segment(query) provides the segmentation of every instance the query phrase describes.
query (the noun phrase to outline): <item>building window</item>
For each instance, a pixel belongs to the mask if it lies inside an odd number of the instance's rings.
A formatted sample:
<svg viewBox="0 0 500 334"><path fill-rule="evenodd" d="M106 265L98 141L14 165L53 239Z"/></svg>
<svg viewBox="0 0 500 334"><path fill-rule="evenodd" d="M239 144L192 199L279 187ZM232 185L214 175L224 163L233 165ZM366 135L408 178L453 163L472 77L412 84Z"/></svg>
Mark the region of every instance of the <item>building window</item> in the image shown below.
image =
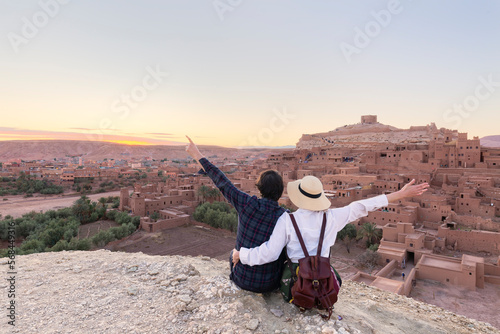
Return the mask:
<svg viewBox="0 0 500 334"><path fill-rule="evenodd" d="M411 244L410 242L410 247L414 247L412 242Z"/></svg>

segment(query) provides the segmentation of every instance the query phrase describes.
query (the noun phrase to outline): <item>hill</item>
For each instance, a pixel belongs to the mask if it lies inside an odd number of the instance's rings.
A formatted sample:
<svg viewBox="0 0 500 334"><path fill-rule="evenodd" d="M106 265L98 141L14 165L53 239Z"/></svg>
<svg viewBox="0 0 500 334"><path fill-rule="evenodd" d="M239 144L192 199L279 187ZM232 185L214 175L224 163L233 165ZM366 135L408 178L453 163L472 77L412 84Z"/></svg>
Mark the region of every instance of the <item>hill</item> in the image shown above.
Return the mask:
<svg viewBox="0 0 500 334"><path fill-rule="evenodd" d="M418 145L427 145L431 139L434 132L438 132L441 137L445 129L438 129L434 123L426 126L417 126L406 129L402 129L376 122L368 124L364 123L359 123L340 127L328 132L312 134L304 134L296 145L297 148L308 149L320 146L330 146L350 148L365 148L370 149L377 148L382 148L388 144L397 144L408 143Z"/></svg>
<svg viewBox="0 0 500 334"><path fill-rule="evenodd" d="M10 328L12 333L250 333L413 333L500 333L490 325L453 314L440 308L350 281L345 281L332 319L325 323L315 311L308 311L302 314L292 305L284 303L278 293L262 295L250 293L239 289L228 278L229 271L227 263L205 257L151 256L140 253L123 253L100 250L92 252L78 252L42 253L17 257L17 315L15 328ZM6 260L2 259L0 267L5 269ZM5 280L0 287L7 288Z"/></svg>
<svg viewBox="0 0 500 334"><path fill-rule="evenodd" d="M500 135L496 135L492 136L487 136L480 139L481 145L481 146L493 148L500 148Z"/></svg>
<svg viewBox="0 0 500 334"><path fill-rule="evenodd" d="M85 141L78 141L40 140L38 141L0 141L0 161L7 161L12 159L35 160L51 160L54 158L63 158L69 156L82 156L87 160L118 159L130 159L134 158L139 159L146 157L160 160L166 158L171 159L188 157L185 151L185 145L176 146L162 145L126 145L107 142ZM278 151L283 151L283 149L274 149L256 148L246 149L228 148L216 146L204 146L200 146L206 156L217 155L232 158L241 158L253 155L257 158L267 156L267 154Z"/></svg>

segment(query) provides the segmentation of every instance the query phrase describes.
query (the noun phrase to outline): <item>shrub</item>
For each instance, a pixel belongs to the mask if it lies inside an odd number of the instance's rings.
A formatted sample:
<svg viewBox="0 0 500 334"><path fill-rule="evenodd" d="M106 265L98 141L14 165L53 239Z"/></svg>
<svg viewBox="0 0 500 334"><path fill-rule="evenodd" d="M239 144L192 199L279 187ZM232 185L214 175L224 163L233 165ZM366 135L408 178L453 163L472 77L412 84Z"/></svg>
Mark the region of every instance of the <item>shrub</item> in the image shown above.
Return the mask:
<svg viewBox="0 0 500 334"><path fill-rule="evenodd" d="M160 213L158 212L153 212L150 216L150 217L153 221L157 221L160 217Z"/></svg>
<svg viewBox="0 0 500 334"><path fill-rule="evenodd" d="M226 203L222 202L215 202L213 203L205 203L198 206L193 214L193 218L197 221L205 223L213 227L218 228L223 228L235 232L237 229L238 222L238 218L236 210Z"/></svg>
<svg viewBox="0 0 500 334"><path fill-rule="evenodd" d="M43 252L45 248L45 246L43 242L39 240L31 240L24 242L19 248L19 254L29 254L34 253Z"/></svg>
<svg viewBox="0 0 500 334"><path fill-rule="evenodd" d="M103 247L104 246L108 243L116 239L113 233L108 230L106 231L101 231L92 237L92 242L95 246L99 247Z"/></svg>
<svg viewBox="0 0 500 334"><path fill-rule="evenodd" d="M115 220L118 224L122 225L130 223L132 220L132 218L125 212L117 212Z"/></svg>
<svg viewBox="0 0 500 334"><path fill-rule="evenodd" d="M125 237L129 234L128 231L128 225L123 225L119 227L113 227L108 230L112 235L113 233L114 238L119 239L121 239Z"/></svg>
<svg viewBox="0 0 500 334"><path fill-rule="evenodd" d="M71 249L76 250L90 250L91 248L91 242L88 238L82 239L72 238L69 244Z"/></svg>
<svg viewBox="0 0 500 334"><path fill-rule="evenodd" d="M90 221L89 219L90 222L94 222L98 220L99 218L99 214L97 212L93 212L90 217Z"/></svg>
<svg viewBox="0 0 500 334"><path fill-rule="evenodd" d="M379 254L371 249L367 249L364 253L360 255L358 260L363 266L368 268L370 271L377 265L380 258Z"/></svg>
<svg viewBox="0 0 500 334"><path fill-rule="evenodd" d="M59 240L54 246L50 248L50 251L53 252L61 251L65 250L69 250L70 248L69 243L65 240Z"/></svg>
<svg viewBox="0 0 500 334"><path fill-rule="evenodd" d="M139 226L140 222L140 216L134 216L133 218L132 216L131 224L137 228Z"/></svg>
<svg viewBox="0 0 500 334"><path fill-rule="evenodd" d="M37 222L31 219L27 219L29 220L24 220L20 222L17 226L17 234L18 238L20 236L25 238L29 236L32 232L36 230L37 226Z"/></svg>
<svg viewBox="0 0 500 334"><path fill-rule="evenodd" d="M10 219L5 218L5 219L0 221L0 239L3 240L8 240L8 236L9 224L13 221Z"/></svg>

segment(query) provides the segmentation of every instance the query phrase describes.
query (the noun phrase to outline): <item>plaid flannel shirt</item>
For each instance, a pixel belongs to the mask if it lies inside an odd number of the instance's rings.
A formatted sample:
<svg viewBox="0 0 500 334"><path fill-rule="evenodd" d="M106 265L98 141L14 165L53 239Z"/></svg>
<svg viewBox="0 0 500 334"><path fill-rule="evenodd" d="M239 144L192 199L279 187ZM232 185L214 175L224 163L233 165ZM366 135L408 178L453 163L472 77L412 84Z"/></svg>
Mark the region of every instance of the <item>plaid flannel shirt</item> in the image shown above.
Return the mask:
<svg viewBox="0 0 500 334"><path fill-rule="evenodd" d="M285 211L277 202L269 199L251 196L235 187L225 174L205 158L198 160L205 170L200 170L200 174L207 174L219 189L225 198L234 206L238 213L238 224L236 244L237 251L241 247L252 248L258 246L269 240L278 219ZM277 261L257 266L253 266L243 265L240 261L233 267L230 277L238 286L246 290L257 292L267 292L279 288L283 267L284 258L280 257Z"/></svg>

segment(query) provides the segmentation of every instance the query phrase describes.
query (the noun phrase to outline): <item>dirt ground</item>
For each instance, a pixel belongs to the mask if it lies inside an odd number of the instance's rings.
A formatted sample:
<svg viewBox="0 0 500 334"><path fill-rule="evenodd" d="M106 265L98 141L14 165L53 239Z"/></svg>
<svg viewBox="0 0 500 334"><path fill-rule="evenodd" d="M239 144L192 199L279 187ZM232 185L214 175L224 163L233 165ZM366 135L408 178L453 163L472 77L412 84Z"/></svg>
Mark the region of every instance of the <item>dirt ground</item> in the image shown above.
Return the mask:
<svg viewBox="0 0 500 334"><path fill-rule="evenodd" d="M59 195L57 196L40 196L29 198L25 198L22 196L10 196L0 197L0 213L3 217L10 215L15 218L20 217L24 214L32 211L39 212L50 210L56 210L70 206L82 195L77 195L63 196ZM87 195L91 200L96 201L101 197L116 196L120 195L120 191L109 192L89 195ZM6 198L9 200L2 200Z"/></svg>
<svg viewBox="0 0 500 334"><path fill-rule="evenodd" d="M500 329L500 319L499 315L500 305L500 286L486 283L484 289L477 288L475 292L462 287L453 286L430 280L417 280L417 285L412 291L410 297L417 300L441 307L455 313L488 323Z"/></svg>
<svg viewBox="0 0 500 334"><path fill-rule="evenodd" d="M106 248L114 251L135 252L142 252L149 255L171 255L196 256L201 255L222 260L228 260L230 251L235 247L235 235L227 231L209 228L200 224L198 225L183 226L155 233L149 233L141 230L122 242L113 244Z"/></svg>

